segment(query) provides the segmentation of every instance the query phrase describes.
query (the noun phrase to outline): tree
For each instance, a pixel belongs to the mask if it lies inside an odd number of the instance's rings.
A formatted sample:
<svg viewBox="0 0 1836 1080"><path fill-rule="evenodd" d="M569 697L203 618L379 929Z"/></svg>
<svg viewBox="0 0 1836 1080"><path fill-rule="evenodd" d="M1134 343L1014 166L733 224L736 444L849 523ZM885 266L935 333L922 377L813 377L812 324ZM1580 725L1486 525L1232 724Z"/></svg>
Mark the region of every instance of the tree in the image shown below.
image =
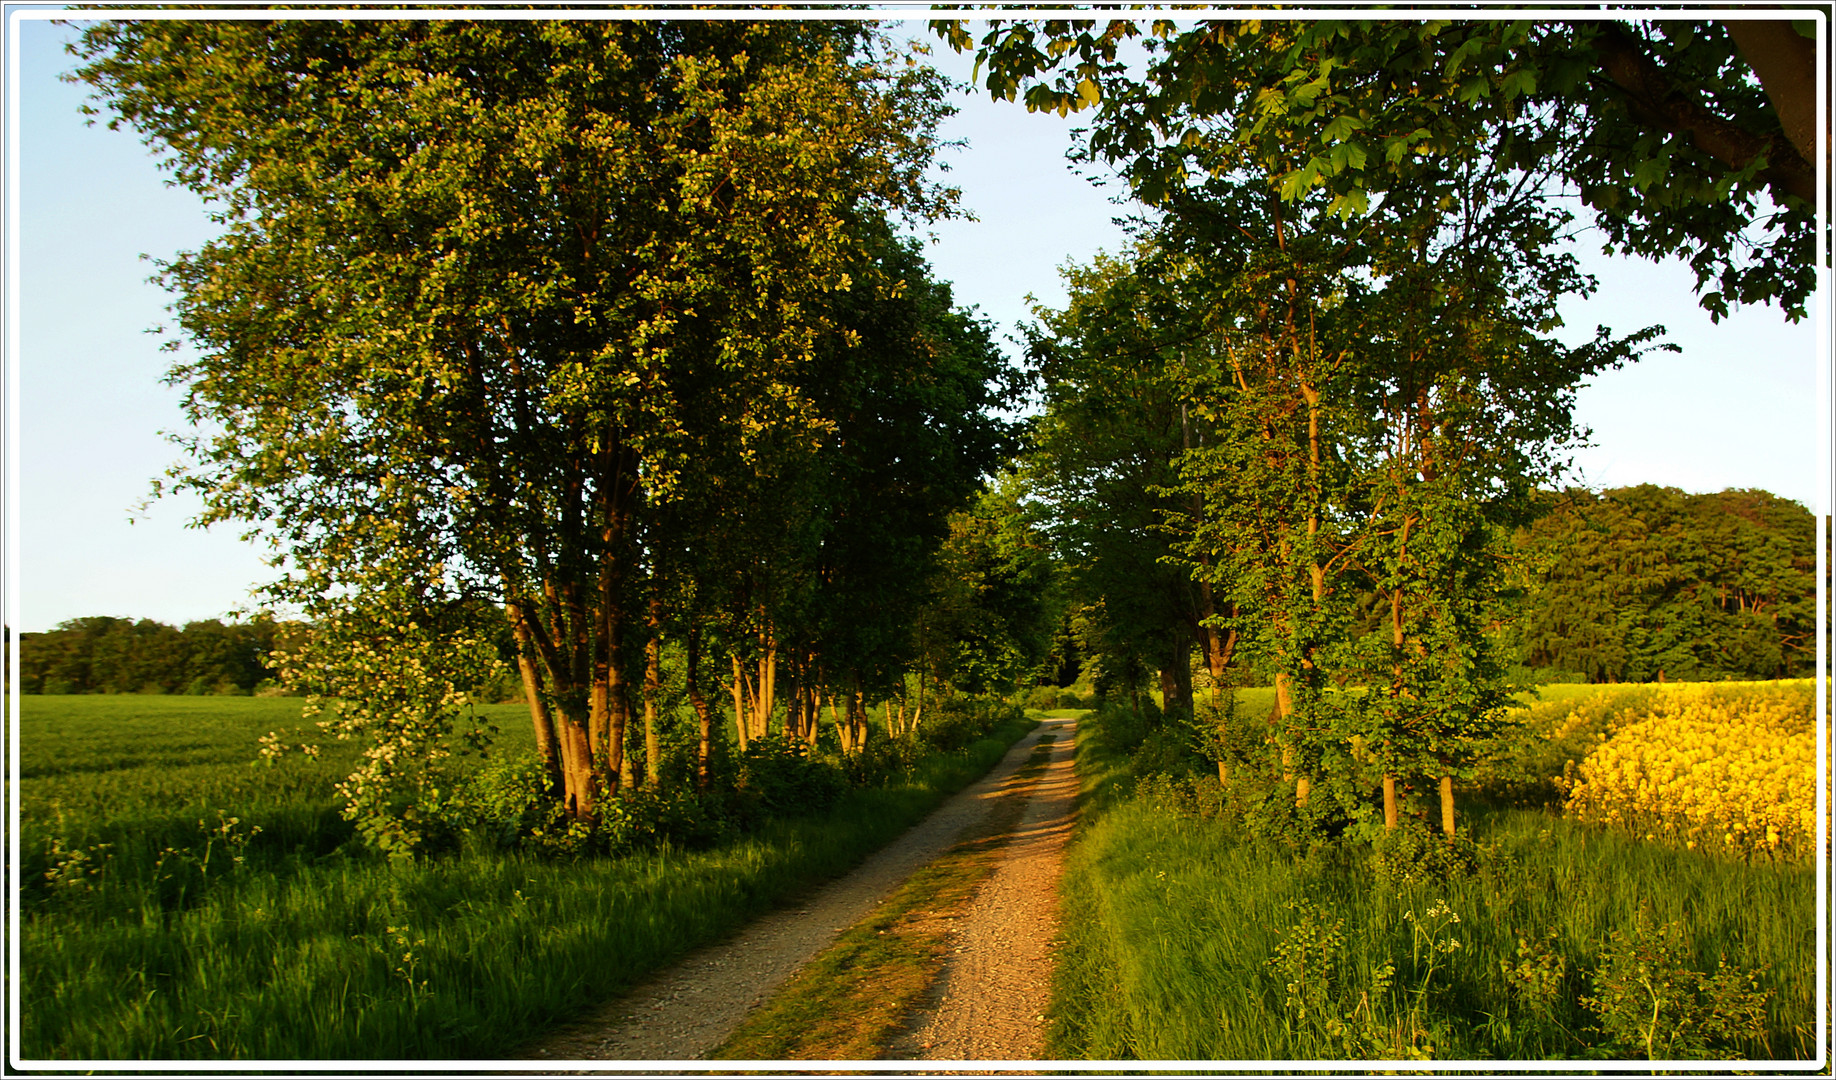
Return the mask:
<svg viewBox="0 0 1836 1080"><path fill-rule="evenodd" d="M1801 319L1815 280L1815 70L1814 23L1765 21L1205 20L1187 29L1162 19L1148 25L1149 68L1137 78L1117 60L1122 43L1143 34L1137 20L996 22L978 44L959 20L933 24L959 52L975 46L992 95L1061 113L1095 107L1089 152L1121 165L1136 194L1151 204L1220 168L1222 143L1241 137L1277 140L1293 160L1267 180L1287 201L1320 189L1342 213L1363 214L1400 183L1476 146L1501 163L1548 173L1590 207L1608 249L1654 258L1682 255L1695 268L1700 304L1718 319L1732 303L1777 302L1791 320ZM1549 121L1549 138L1523 138L1525 118Z"/></svg>
<svg viewBox="0 0 1836 1080"><path fill-rule="evenodd" d="M1006 472L949 520L950 532L928 584L929 596L913 617L921 675L968 694L1012 692L1021 678L1035 671L1047 652L1057 615L1049 603L1053 565L1046 544L1035 528L1020 477Z"/></svg>
<svg viewBox="0 0 1836 1080"><path fill-rule="evenodd" d="M1277 50L1249 60L1208 100L1130 99L1156 119L1100 113L1090 152L1123 155L1137 191L1160 208L1154 263L1140 271L1174 293L1203 332L1184 363L1183 403L1215 440L1180 454L1178 496L1165 511L1191 575L1210 585L1241 645L1272 669L1277 697L1271 733L1299 805L1309 805L1316 779L1330 777L1344 806L1366 761L1382 773L1386 825L1397 825L1396 781L1425 774L1439 781L1443 830L1453 833L1452 781L1471 761L1509 691L1487 636L1500 530L1520 516L1532 484L1553 466L1552 452L1571 438L1572 389L1582 376L1635 357L1659 327L1617 341L1603 328L1592 343L1566 349L1548 338L1560 296L1592 287L1555 248L1570 218L1540 195L1556 164L1541 148L1559 145L1574 120L1558 111L1495 116L1484 140L1449 143L1421 161L1393 153L1380 195L1320 183L1326 167L1309 159L1312 116L1269 104L1251 116L1252 89L1298 70L1295 53ZM1383 637L1351 641L1360 590L1382 593L1390 609ZM1376 684L1362 699L1328 692L1351 678ZM1168 117L1178 114L1179 139L1162 142ZM1197 178L1182 172L1189 157L1203 163Z"/></svg>
<svg viewBox="0 0 1836 1080"><path fill-rule="evenodd" d="M68 620L50 632L21 635L21 691L27 693L247 693L277 673L268 661L281 627L268 615L259 615L247 622L226 624L216 619L189 622L181 629L154 620L93 617Z"/></svg>
<svg viewBox="0 0 1836 1080"><path fill-rule="evenodd" d="M1035 423L1027 475L1048 513L1047 528L1066 576L1072 604L1101 605L1104 652L1114 658L1145 657L1159 670L1164 704L1192 710L1191 648L1199 643L1212 679L1214 701L1233 647L1227 634L1216 626L1211 583L1170 564L1173 541L1165 529L1181 452L1205 441L1208 430L1190 415L1179 384L1182 355L1197 336L1189 317L1169 295L1172 285L1137 270L1136 261L1099 256L1091 265L1064 271L1070 299L1064 312L1038 311L1041 320L1028 345L1043 389L1044 411Z"/></svg>
<svg viewBox="0 0 1836 1080"><path fill-rule="evenodd" d="M400 612L363 614L424 653L448 638L417 636L472 597L500 604L512 626L538 746L572 813L585 817L620 778L647 513L687 491L715 486L707 469L750 468L825 435L806 377L824 342L849 333L834 316L837 295L894 289L885 279L862 278L860 221L888 213L942 214L950 197L924 181L943 104L935 75L896 61L870 29L850 24L773 22L187 21L99 22L83 32L79 76L159 150L176 181L206 196L225 235L161 267L181 326L200 354L172 369L192 420L213 430L186 442L192 461L175 479L205 498L205 520L239 519L266 533L289 572L275 593L329 619L353 598L388 596ZM332 657L315 668L344 696L392 693L377 671ZM396 702L399 731L439 729L429 718L454 704L432 681L426 698Z"/></svg>
<svg viewBox="0 0 1836 1080"><path fill-rule="evenodd" d="M1518 544L1541 569L1525 582L1520 648L1526 665L1581 675L1592 681L1763 679L1806 676L1814 669L1814 518L1795 503L1756 490L1689 495L1674 488L1643 485L1594 493L1579 488L1546 495L1542 514L1519 532Z"/></svg>

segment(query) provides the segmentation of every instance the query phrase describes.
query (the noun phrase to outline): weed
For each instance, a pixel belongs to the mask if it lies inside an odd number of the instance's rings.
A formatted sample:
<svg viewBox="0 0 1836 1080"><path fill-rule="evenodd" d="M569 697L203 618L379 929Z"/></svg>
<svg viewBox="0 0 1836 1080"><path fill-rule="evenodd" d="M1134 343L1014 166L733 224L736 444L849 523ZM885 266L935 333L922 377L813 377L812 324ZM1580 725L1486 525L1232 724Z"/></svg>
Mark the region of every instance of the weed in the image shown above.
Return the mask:
<svg viewBox="0 0 1836 1080"><path fill-rule="evenodd" d="M1766 1003L1771 993L1758 988L1758 973L1731 968L1722 960L1713 976L1685 966L1690 949L1680 921L1653 925L1648 909L1641 908L1631 933L1615 930L1601 952L1599 967L1593 972L1594 993L1580 1002L1598 1018L1597 1029L1605 1041L1599 1049L1611 1057L1643 1056L1647 1061L1727 1056L1726 1050L1765 1038Z"/></svg>

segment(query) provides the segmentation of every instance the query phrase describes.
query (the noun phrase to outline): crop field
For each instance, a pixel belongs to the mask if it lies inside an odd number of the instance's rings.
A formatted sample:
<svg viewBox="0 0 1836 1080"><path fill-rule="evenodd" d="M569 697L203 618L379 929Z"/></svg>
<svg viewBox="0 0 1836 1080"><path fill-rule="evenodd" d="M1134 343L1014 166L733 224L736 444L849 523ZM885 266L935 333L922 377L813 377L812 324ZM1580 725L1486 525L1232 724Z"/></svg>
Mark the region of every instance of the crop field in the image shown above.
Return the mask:
<svg viewBox="0 0 1836 1080"><path fill-rule="evenodd" d="M83 1061L212 1058L245 1060L474 1058L507 1055L533 1033L587 1003L602 1000L689 949L731 930L784 896L845 869L987 769L1028 724L1008 722L963 752L933 754L887 785L850 791L829 817L773 820L736 840L698 851L670 850L594 859L545 858L480 842L440 857L391 862L364 850L337 810L334 786L357 756L351 745L327 742L317 761L297 749L318 739L295 698L25 697L21 725L24 1055L29 1059ZM496 752L509 758L527 751L526 709L512 705L478 708L476 721L502 725ZM260 759L258 740L273 731L292 749L271 763Z"/></svg>
<svg viewBox="0 0 1836 1080"><path fill-rule="evenodd" d="M1304 1060L1803 1059L1814 1055L1815 870L1795 830L1813 783L1810 754L1797 744L1809 736L1810 683L1611 688L1561 692L1527 709L1463 819L1469 860L1452 867L1349 843L1299 850L1242 829L1202 761L1180 759L1158 734L1113 711L1086 718L1078 752L1087 805L1064 885L1067 935L1053 1012L1054 1057L1165 1060ZM1746 833L1736 836L1719 806L1739 802ZM1769 843L1766 821L1793 834ZM1712 820L1718 844L1697 843Z"/></svg>

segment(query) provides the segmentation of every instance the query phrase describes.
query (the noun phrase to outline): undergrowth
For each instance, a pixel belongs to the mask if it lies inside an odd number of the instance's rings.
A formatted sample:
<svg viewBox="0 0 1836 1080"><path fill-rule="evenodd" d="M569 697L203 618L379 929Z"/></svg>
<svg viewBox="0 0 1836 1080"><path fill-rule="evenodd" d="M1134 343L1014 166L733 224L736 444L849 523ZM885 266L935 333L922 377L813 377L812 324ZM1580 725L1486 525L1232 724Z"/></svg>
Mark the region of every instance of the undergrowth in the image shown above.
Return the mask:
<svg viewBox="0 0 1836 1080"><path fill-rule="evenodd" d="M798 814L758 814L739 832L693 850L665 836L612 855L533 844L499 819L496 835L476 834L436 856L389 860L365 850L338 816L327 781L299 756L272 768L252 764L255 737L289 706L244 699L186 699L185 724L165 704L125 698L76 703L40 698L24 716L27 873L40 876L27 895L21 925L23 1057L44 1061L230 1058L246 1061L481 1058L507 1054L545 1027L603 1001L696 946L717 939L766 909L846 870L990 768L1033 723L1012 710L983 734L879 774L875 786L831 789L826 806ZM81 768L86 745L100 764Z"/></svg>
<svg viewBox="0 0 1836 1080"><path fill-rule="evenodd" d="M1808 867L1717 859L1571 823L1542 810L1472 805L1463 818L1464 840L1450 846L1417 821L1378 843L1311 833L1253 792L1227 790L1181 728L1110 709L1080 721L1081 824L1066 863L1064 927L1049 1035L1049 1054L1060 1059L1179 1061L1678 1059L1702 1058L1799 1059L1813 1056L1814 879Z"/></svg>

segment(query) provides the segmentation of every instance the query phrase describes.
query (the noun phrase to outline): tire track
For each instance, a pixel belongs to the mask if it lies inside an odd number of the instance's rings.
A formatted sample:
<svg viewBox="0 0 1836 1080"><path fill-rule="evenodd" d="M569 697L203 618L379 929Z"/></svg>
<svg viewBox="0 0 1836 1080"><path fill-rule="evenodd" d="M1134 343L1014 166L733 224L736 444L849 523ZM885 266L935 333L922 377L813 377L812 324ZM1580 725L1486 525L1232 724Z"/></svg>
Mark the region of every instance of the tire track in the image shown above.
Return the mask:
<svg viewBox="0 0 1836 1080"><path fill-rule="evenodd" d="M533 1042L516 1056L522 1060L561 1063L576 1061L693 1061L721 1044L750 1009L769 998L775 989L834 940L836 935L864 917L912 873L950 848L963 833L986 817L1044 733L1069 734L1073 721L1048 719L1016 743L988 775L949 799L928 817L870 857L854 871L820 889L802 905L761 916L726 941L696 951L584 1019L568 1024ZM1069 754L1070 739L1061 737L1053 759Z"/></svg>

